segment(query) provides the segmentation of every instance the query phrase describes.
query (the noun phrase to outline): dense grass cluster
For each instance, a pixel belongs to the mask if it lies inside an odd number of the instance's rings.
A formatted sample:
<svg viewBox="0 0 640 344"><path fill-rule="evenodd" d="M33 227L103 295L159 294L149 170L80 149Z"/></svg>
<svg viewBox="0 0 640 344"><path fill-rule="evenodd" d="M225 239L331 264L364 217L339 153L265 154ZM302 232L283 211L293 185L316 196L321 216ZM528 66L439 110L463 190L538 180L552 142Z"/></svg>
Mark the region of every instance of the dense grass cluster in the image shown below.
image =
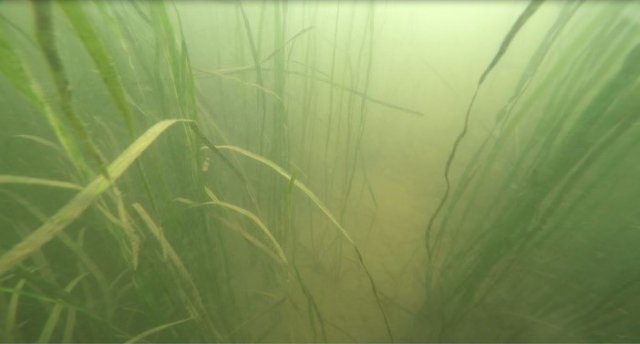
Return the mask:
<svg viewBox="0 0 640 344"><path fill-rule="evenodd" d="M579 1L556 2L557 18L547 24L533 54L489 123L474 111L479 104L497 101L482 94L494 85L502 62L518 42L519 34L547 3L533 1L515 21L481 76L444 167L445 194L425 219L425 297L412 331L400 333L392 301L381 288L369 257L348 225L351 206L363 197L378 207L361 148L371 105L401 116L423 116L422 112L370 93L376 46L376 3L241 2L181 6L163 2L35 1L0 4L0 145L0 342L210 342L412 340L423 341L632 341L640 339L637 258L639 188L636 180L640 167L637 117L640 110L640 29L634 4L583 4ZM346 272L354 275L370 327L358 330L333 318L321 295L331 285L317 280ZM182 23L190 11L211 10L207 45L193 44ZM322 265L331 271L318 277L315 270ZM318 19L332 17L330 25Z"/></svg>
<svg viewBox="0 0 640 344"><path fill-rule="evenodd" d="M333 145L333 135L345 136L348 157L342 165L350 185L357 170L350 158L358 153L367 97L365 73L363 89L334 75L341 69L339 56L334 56L330 76L319 71L308 52L303 62L289 60L297 43L312 52L312 24L291 35L286 28L287 3L261 4L246 10L242 4L217 4L218 11L231 16L217 22L237 40L219 40L220 49L207 69L194 69L178 11L160 2L137 3L101 2L35 2L24 4L5 4L10 15L4 15L0 32L3 114L2 197L2 255L0 259L2 340L10 341L260 341L271 336L293 340L327 340L331 320L324 317L295 262L302 242L333 252L331 256L341 260L343 248L356 258L362 274L370 281L365 292L378 309L380 322L391 337L388 321L373 279L354 240L316 193L303 183L304 169L310 172L317 157L307 157L290 173L291 157L314 144L325 159L343 159L342 150ZM325 129L312 126L319 88L341 99L330 102L330 112L349 111L349 128L329 124ZM373 35L367 27L357 65L350 65L353 78L367 72L365 55ZM302 103L290 104L286 91L289 75L301 75ZM289 130L289 113L305 111L302 129ZM336 178L327 174L316 177L326 182L322 193L334 195L329 181ZM316 215L316 222L300 228L299 216ZM315 4L300 9L308 20L314 19ZM352 185L340 189L345 204ZM304 149L292 151L290 136L297 134L295 145ZM269 31L274 42L264 42L264 31ZM223 48L238 52L220 57ZM259 18L256 30L250 18ZM229 59L237 66L224 68ZM371 8L364 13L373 20Z"/></svg>
<svg viewBox="0 0 640 344"><path fill-rule="evenodd" d="M416 330L420 338L438 341L462 340L579 342L584 341L638 341L640 334L636 325L640 319L638 296L640 278L635 247L638 241L639 214L635 208L640 195L636 180L640 168L638 118L640 111L640 25L625 12L637 13L638 7L632 3L588 4L574 1L560 4L557 16L532 55L505 103L495 115L490 131L475 138L471 159L464 163L449 197L443 200L443 211L434 215L427 231L428 262L426 300L420 321L434 326ZM476 101L482 101L482 88Z"/></svg>

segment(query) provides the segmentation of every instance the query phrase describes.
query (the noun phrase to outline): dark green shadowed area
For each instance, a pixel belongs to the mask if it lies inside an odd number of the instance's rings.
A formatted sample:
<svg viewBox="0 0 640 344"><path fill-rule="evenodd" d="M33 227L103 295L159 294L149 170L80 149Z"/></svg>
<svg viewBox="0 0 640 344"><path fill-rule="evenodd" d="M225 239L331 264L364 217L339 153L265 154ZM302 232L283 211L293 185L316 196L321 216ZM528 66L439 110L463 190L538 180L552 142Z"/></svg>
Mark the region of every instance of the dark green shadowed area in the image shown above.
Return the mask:
<svg viewBox="0 0 640 344"><path fill-rule="evenodd" d="M187 342L640 342L640 183L640 6L633 1L521 1L487 2L279 1L206 2L190 1L51 1L0 2L0 342L164 343Z"/></svg>

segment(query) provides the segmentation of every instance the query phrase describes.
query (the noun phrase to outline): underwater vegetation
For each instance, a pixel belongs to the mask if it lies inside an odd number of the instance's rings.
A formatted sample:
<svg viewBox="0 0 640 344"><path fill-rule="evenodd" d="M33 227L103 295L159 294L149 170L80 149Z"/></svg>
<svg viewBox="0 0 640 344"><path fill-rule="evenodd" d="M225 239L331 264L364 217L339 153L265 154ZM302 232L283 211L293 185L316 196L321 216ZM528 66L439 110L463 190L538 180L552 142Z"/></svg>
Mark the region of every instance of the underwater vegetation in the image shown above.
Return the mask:
<svg viewBox="0 0 640 344"><path fill-rule="evenodd" d="M429 66L433 80L420 80L430 92L411 84L414 61L426 63L419 48L395 66L390 41L408 39L393 30L393 11L411 6L434 12L438 3L330 2L192 2L42 1L0 2L0 342L640 342L640 182L640 6L634 2L544 1L508 3L510 14L495 36L487 29L487 51L470 58L460 80L448 80L448 69ZM456 109L434 105L448 88ZM436 44L425 56L438 54ZM458 3L455 11L471 4Z"/></svg>

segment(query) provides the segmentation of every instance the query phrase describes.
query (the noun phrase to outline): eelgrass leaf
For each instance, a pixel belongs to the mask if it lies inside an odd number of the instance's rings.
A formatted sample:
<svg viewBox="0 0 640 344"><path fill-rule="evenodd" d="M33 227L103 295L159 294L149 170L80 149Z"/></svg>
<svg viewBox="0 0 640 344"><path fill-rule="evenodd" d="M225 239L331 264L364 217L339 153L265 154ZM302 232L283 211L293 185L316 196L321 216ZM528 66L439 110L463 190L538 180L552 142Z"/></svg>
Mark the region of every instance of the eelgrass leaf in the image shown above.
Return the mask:
<svg viewBox="0 0 640 344"><path fill-rule="evenodd" d="M207 312L196 284L193 278L180 257L171 244L166 238L161 227L156 224L140 203L134 203L133 207L146 225L148 230L152 233L161 246L163 254L166 260L172 264L177 272L177 274L182 280L187 291L188 300L191 304L188 309L193 312L191 319L197 319L210 328L216 337L220 338L221 336L216 327L207 316Z"/></svg>
<svg viewBox="0 0 640 344"><path fill-rule="evenodd" d="M57 48L54 27L55 29L51 2L33 2L32 7L34 15L34 28L38 44L44 56L59 99L60 107L84 149L88 152L97 163L100 171L108 180L110 178L105 164L105 158L93 141L75 110L73 105L71 89L64 64Z"/></svg>
<svg viewBox="0 0 640 344"><path fill-rule="evenodd" d="M13 335L12 337L14 327L18 312L20 294L25 284L25 279L20 279L14 288L9 301L6 311L4 315L5 320L3 328L4 328L5 337L4 337L7 342L13 342Z"/></svg>
<svg viewBox="0 0 640 344"><path fill-rule="evenodd" d="M507 121L518 102L536 75L552 46L566 25L573 16L581 4L580 0L566 3L558 15L554 23L547 32L542 42L531 57L508 101L496 115L496 123L491 132L477 150L473 157L468 163L458 183L456 192L452 196L448 208L449 214L458 206L459 201L464 199L467 203L468 210L473 203L473 199L482 193L467 189L473 178L483 179L491 165L482 161L492 161L498 152L497 148L509 146L502 142L509 136L499 134L497 129L501 128L504 133L514 132L516 125L524 118L520 115L516 120ZM539 93L534 93L524 100L529 104L524 106L525 110L531 106L530 102L540 97ZM442 229L448 226L450 215L444 215L441 224ZM439 238L445 231L440 231L434 241L434 245L438 245ZM503 182L504 187L512 184L512 179L508 178ZM527 145L526 149L522 152L522 156L528 156L527 150L534 145ZM462 222L466 217L466 210L462 216L456 216ZM499 196L505 192L504 188L495 193ZM494 135L500 135L496 142L492 143ZM513 171L518 170L519 163L513 167ZM466 193L470 194L469 198L461 198ZM474 189L478 189L482 184L476 184ZM499 213L497 205L494 210ZM552 71L549 75L556 75ZM502 121L502 126L497 125ZM487 153L490 148L494 148Z"/></svg>
<svg viewBox="0 0 640 344"><path fill-rule="evenodd" d="M40 137L32 135L20 134L22 135L16 135L12 137L17 138L18 138L27 140L35 142L51 149L59 153L61 152L60 147L54 143L50 141Z"/></svg>
<svg viewBox="0 0 640 344"><path fill-rule="evenodd" d="M103 300L105 307L107 318L110 318L113 311L114 306L111 294L111 289L107 282L105 275L93 258L89 255L81 245L82 241L81 238L76 242L64 232L59 232L58 237L68 249L76 255L79 261L93 277L97 283L99 289L102 294ZM68 312L74 312L76 311L68 308ZM63 342L67 342L64 339Z"/></svg>
<svg viewBox="0 0 640 344"><path fill-rule="evenodd" d="M138 258L140 250L140 236L138 232L131 222L128 212L126 211L123 198L119 191L116 190L115 194L117 211L121 226L120 226L125 234L127 240L126 245L128 249L128 256L134 270L137 270L138 266Z"/></svg>
<svg viewBox="0 0 640 344"><path fill-rule="evenodd" d="M109 321L96 315L94 311L89 310L76 304L69 303L65 300L57 299L52 298L37 292L23 291L25 290L16 291L16 288L10 288L0 287L0 292L10 293L17 292L21 297L25 297L42 302L48 303L55 305L61 302L69 309L72 309L83 314L85 316L97 323L102 324L108 327L110 331L117 334L122 336L128 334L123 331L117 327L113 326Z"/></svg>
<svg viewBox="0 0 640 344"><path fill-rule="evenodd" d="M294 179L293 184L307 196L325 215L336 227L344 238L351 244L356 245L350 235L331 213L329 209L324 204L309 188L298 179ZM258 162L270 168L283 177L288 181L293 180L292 175L287 172L277 164L266 158L243 149L236 146L226 145L214 146L220 150L228 150L242 155Z"/></svg>
<svg viewBox="0 0 640 344"><path fill-rule="evenodd" d="M66 343L70 343L73 339L73 333L76 326L76 310L72 308L68 308L67 311L67 315L63 333L62 340L61 342Z"/></svg>
<svg viewBox="0 0 640 344"><path fill-rule="evenodd" d="M234 82L247 87L255 89L260 92L264 94L261 96L268 95L273 99L277 101L282 102L282 100L278 94L274 91L258 83L254 83L246 81L240 78L238 78L221 73L217 71L208 71L200 70L204 73L217 76L217 77Z"/></svg>
<svg viewBox="0 0 640 344"><path fill-rule="evenodd" d="M426 114L423 112L400 105L394 104L389 101L378 98L364 93L364 92L337 82L333 81L328 77L321 77L311 74L289 69L284 69L283 73L301 77L307 79L322 82L334 88L342 90L374 104L394 110L422 117ZM235 70L206 70L200 68L196 69L203 73L219 77L228 78L228 75L251 70L252 67ZM262 71L273 71L273 68L262 67ZM271 94L271 90L264 88L266 89L261 90L267 94ZM246 84L252 87L252 84L244 82ZM279 98L276 93L274 96ZM253 86L259 89L258 86ZM230 80L236 80L235 78Z"/></svg>
<svg viewBox="0 0 640 344"><path fill-rule="evenodd" d="M496 65L510 46L511 42L524 25L537 10L544 0L530 0L529 4L516 20L504 38L497 52L482 74L478 82L478 86L482 84L487 76Z"/></svg>
<svg viewBox="0 0 640 344"><path fill-rule="evenodd" d="M152 220L150 216L139 203L134 203L133 207L143 220L147 226L149 230L154 236L161 246L163 258L168 260L175 264L182 274L189 277L189 273L186 270L186 268L179 257L165 237L162 229Z"/></svg>
<svg viewBox="0 0 640 344"><path fill-rule="evenodd" d="M262 310L257 312L250 317L239 324L233 329L230 332L230 336L238 332L252 322L267 314L270 311L274 309L288 299L286 297L282 297L272 303Z"/></svg>
<svg viewBox="0 0 640 344"><path fill-rule="evenodd" d="M173 326L175 326L188 321L192 320L192 318L188 318L184 319L172 322L155 327L145 331L126 341L125 343L128 344L135 343L149 336L162 331Z"/></svg>
<svg viewBox="0 0 640 344"><path fill-rule="evenodd" d="M0 73L11 82L12 85L42 113L53 130L58 140L71 160L79 169L83 169L85 165L81 158L79 151L73 140L71 138L68 131L44 97L43 93L23 61L5 36L3 30L0 30Z"/></svg>
<svg viewBox="0 0 640 344"><path fill-rule="evenodd" d="M235 223L231 223L231 222L225 219L221 219L221 222L231 229L239 233L246 240L264 253L272 259L278 264L284 264L281 257L259 239L252 235L241 226Z"/></svg>
<svg viewBox="0 0 640 344"><path fill-rule="evenodd" d="M502 41L497 53L482 74L476 86L475 90L467 107L462 130L458 134L447 158L444 169L445 191L440 201L436 207L429 220L425 232L425 245L428 256L432 256L433 241L432 234L435 221L440 214L448 200L451 187L450 172L452 164L457 154L458 149L468 130L471 112L480 88L487 76L499 61L507 50L514 38L524 25L537 10L544 0L530 0L529 4L514 23Z"/></svg>
<svg viewBox="0 0 640 344"><path fill-rule="evenodd" d="M4 275L14 267L37 251L82 214L99 196L111 186L112 182L106 179L104 175L97 177L71 200L26 238L0 257L0 276ZM170 127L182 120L164 120L154 125L143 134L113 161L108 169L109 176L114 180L118 179L139 156L162 134Z"/></svg>
<svg viewBox="0 0 640 344"><path fill-rule="evenodd" d="M554 23L549 29L543 40L536 49L530 58L528 63L520 79L506 105L498 113L496 117L497 122L501 121L511 110L515 104L532 80L556 39L573 16L582 3L574 0L567 3L560 12Z"/></svg>
<svg viewBox="0 0 640 344"><path fill-rule="evenodd" d="M241 227L236 226L228 221L221 219L221 221L227 225L231 229L237 232L249 242L273 259L276 262L280 264L285 263L280 256L271 249L267 247L264 243L249 233ZM213 194L209 188L205 187L205 190L209 196L215 202L198 203L188 199L182 198L177 198L176 201L186 204L192 207L197 207L207 205L213 205L220 202L218 198Z"/></svg>
<svg viewBox="0 0 640 344"><path fill-rule="evenodd" d="M82 190L82 187L76 184L64 181L53 180L40 178L29 177L25 176L7 175L0 175L0 184L20 184L31 185L44 186L56 188L60 188L76 190Z"/></svg>
<svg viewBox="0 0 640 344"><path fill-rule="evenodd" d="M0 287L0 292L11 293L11 294L16 293L22 296L26 297L43 302L55 304L59 301L36 292L32 292L23 290L25 288L18 289L15 286L14 288Z"/></svg>
<svg viewBox="0 0 640 344"><path fill-rule="evenodd" d="M11 82L13 86L29 100L34 103L38 103L38 98L36 95L29 82L30 76L24 66L21 59L12 46L8 39L4 34L4 30L0 30L0 73Z"/></svg>
<svg viewBox="0 0 640 344"><path fill-rule="evenodd" d="M115 67L102 42L95 31L90 19L84 11L80 2L70 1L62 1L58 2L67 18L72 25L76 34L80 39L84 47L91 57L112 99L119 111L126 125L129 135L133 138L135 134L134 124L132 115L126 101L125 92L120 80L119 74Z"/></svg>
<svg viewBox="0 0 640 344"><path fill-rule="evenodd" d="M286 257L282 248L272 233L262 221L254 214L248 210L238 206L226 202L220 201L217 197L212 199L212 201L203 203L202 205L213 205L221 207L232 211L242 215L251 220L260 229L262 233L266 235L269 240L276 251L276 253L280 260L284 265L288 265L288 261Z"/></svg>
<svg viewBox="0 0 640 344"><path fill-rule="evenodd" d="M250 219L269 239L276 252L269 248L259 240L242 228L232 228L239 232L245 239L264 252L278 263L286 266L289 264L282 248L271 232L260 219L260 218L248 210L220 200L209 188L205 187L206 194L213 200L210 202L198 203L181 198L176 199L193 207L209 205L218 206L238 213Z"/></svg>
<svg viewBox="0 0 640 344"><path fill-rule="evenodd" d="M76 254L79 260L95 278L99 288L103 295L104 303L106 310L107 318L109 318L112 313L113 307L110 288L103 273L91 257L84 251L82 247L73 240L64 232L60 232L57 237L68 248L75 254ZM22 197L14 193L6 192L13 199L31 214L41 222L45 222L47 218L41 210L30 202ZM20 273L23 277L27 277L26 273L23 269ZM29 281L39 285L41 285L30 278ZM68 312L74 312L76 311L70 308ZM61 294L59 297L67 296Z"/></svg>
<svg viewBox="0 0 640 344"><path fill-rule="evenodd" d="M241 1L238 1L237 4L243 20L244 27L249 44L252 59L253 59L256 75L257 86L258 90L262 90L266 89L263 76L261 62L258 55L258 49L256 45L250 23L248 19ZM266 116L267 112L266 99L264 93L257 92L259 102L256 103L258 110L262 113L260 127L260 132L259 141L260 151L261 153L264 140L264 132L266 124ZM276 92L275 95L280 99Z"/></svg>
<svg viewBox="0 0 640 344"><path fill-rule="evenodd" d="M47 343L51 341L51 338L56 327L61 313L65 305L60 300L53 307L37 341L39 343ZM80 275L75 278L64 288L65 292L70 293L80 280L88 274L86 273Z"/></svg>
<svg viewBox="0 0 640 344"><path fill-rule="evenodd" d="M382 305L376 285L359 248L349 234L336 219L329 210L313 192L301 182L275 163L263 157L235 146L227 145L222 146L216 146L217 149L224 150L228 150L237 153L261 163L270 168L289 181L293 180L293 184L307 196L325 215L338 229L342 235L347 241L357 254L358 260L367 277L375 299L384 321L389 337L393 342L393 336L388 321L387 315Z"/></svg>

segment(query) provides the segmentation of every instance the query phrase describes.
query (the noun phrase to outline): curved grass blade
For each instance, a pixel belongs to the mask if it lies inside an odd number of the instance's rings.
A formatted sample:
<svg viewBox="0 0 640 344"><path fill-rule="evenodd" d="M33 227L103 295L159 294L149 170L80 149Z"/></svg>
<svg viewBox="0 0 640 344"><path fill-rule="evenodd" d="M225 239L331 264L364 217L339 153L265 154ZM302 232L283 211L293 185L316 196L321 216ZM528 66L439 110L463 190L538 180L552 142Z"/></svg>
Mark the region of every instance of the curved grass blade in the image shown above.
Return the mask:
<svg viewBox="0 0 640 344"><path fill-rule="evenodd" d="M37 251L82 214L103 192L107 190L150 145L170 127L179 122L186 122L182 120L165 120L157 123L143 134L112 162L108 169L108 174L112 180L107 180L104 175L98 176L63 207L59 210L37 229L21 242L0 257L0 277Z"/></svg>
<svg viewBox="0 0 640 344"><path fill-rule="evenodd" d="M82 190L82 187L76 184L68 182L62 181L31 177L10 175L0 175L0 184L21 184L32 185L45 186L57 188L71 189L76 190Z"/></svg>
<svg viewBox="0 0 640 344"><path fill-rule="evenodd" d="M249 233L240 226L236 224L224 219L220 219L221 223L225 225L232 230L237 232L250 243L263 252L277 263L282 265L282 259L270 248L257 238Z"/></svg>
<svg viewBox="0 0 640 344"><path fill-rule="evenodd" d="M256 224L261 231L268 237L276 251L276 253L279 258L284 265L289 265L288 261L286 257L282 248L272 233L260 219L260 218L251 212L241 207L225 202L221 201L207 189L207 193L211 196L212 201L203 203L200 205L213 205L221 207L232 211L242 215L246 217Z"/></svg>
<svg viewBox="0 0 640 344"><path fill-rule="evenodd" d="M166 329L170 327L175 326L188 321L192 319L193 318L187 318L185 319L184 319L173 322L158 326L154 328L145 331L134 337L130 339L125 342L127 344L135 343L153 334L157 333Z"/></svg>
<svg viewBox="0 0 640 344"><path fill-rule="evenodd" d="M59 153L61 152L60 147L54 143L50 141L37 136L24 134L19 134L21 135L15 135L11 138L17 138L35 142L41 145L49 148Z"/></svg>

